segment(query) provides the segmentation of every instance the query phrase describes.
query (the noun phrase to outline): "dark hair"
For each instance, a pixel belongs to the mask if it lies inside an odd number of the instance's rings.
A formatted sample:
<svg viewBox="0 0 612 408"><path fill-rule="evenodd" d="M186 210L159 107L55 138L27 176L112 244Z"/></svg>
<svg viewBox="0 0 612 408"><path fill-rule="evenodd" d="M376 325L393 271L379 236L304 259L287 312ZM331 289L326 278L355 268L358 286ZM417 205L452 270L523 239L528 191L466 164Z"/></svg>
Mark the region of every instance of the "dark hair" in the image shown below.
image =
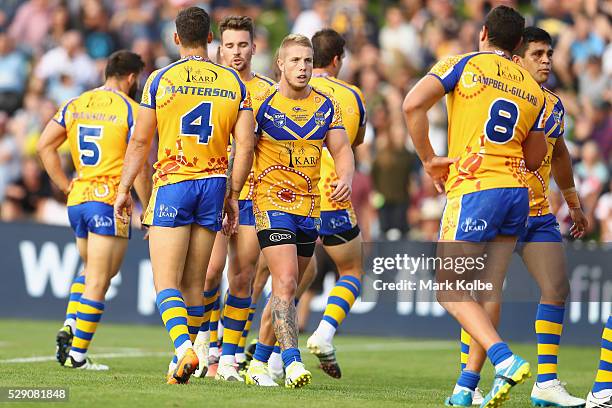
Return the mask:
<svg viewBox="0 0 612 408"><path fill-rule="evenodd" d="M141 72L145 65L140 55L126 50L120 50L113 53L109 56L105 70L105 78L118 77L123 77L132 74L138 74Z"/></svg>
<svg viewBox="0 0 612 408"><path fill-rule="evenodd" d="M177 33L182 45L188 48L206 47L210 28L210 17L206 11L201 8L193 6L182 10L178 14L175 21Z"/></svg>
<svg viewBox="0 0 612 408"><path fill-rule="evenodd" d="M519 46L522 38L525 25L525 20L522 15L511 7L503 6L498 6L490 11L486 17L484 25L488 31L488 39L489 43L511 53Z"/></svg>
<svg viewBox="0 0 612 408"><path fill-rule="evenodd" d="M314 51L314 57L313 62L314 68L322 68L330 65L334 57L338 57L342 56L344 52L345 40L339 33L332 29L324 29L315 33L312 39L312 43Z"/></svg>
<svg viewBox="0 0 612 408"><path fill-rule="evenodd" d="M226 30L245 31L249 33L251 41L253 41L254 35L254 26L253 21L250 17L246 16L227 16L220 22L219 29L221 37Z"/></svg>
<svg viewBox="0 0 612 408"><path fill-rule="evenodd" d="M515 54L524 57L530 43L537 42L541 42L552 46L552 39L548 32L538 27L532 26L525 28L523 35L523 39L521 44L516 50Z"/></svg>

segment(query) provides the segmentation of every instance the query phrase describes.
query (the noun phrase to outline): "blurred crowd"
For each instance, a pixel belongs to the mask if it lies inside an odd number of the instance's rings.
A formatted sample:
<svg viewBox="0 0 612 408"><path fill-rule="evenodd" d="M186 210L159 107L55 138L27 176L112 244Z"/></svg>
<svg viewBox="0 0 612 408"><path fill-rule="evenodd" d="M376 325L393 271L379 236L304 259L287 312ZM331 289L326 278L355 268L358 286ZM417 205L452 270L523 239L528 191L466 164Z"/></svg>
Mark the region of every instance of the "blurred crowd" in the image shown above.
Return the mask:
<svg viewBox="0 0 612 408"><path fill-rule="evenodd" d="M142 56L146 66L141 82L155 69L178 58L172 38L176 13L185 6L198 5L209 11L215 22L227 14L248 14L257 21L256 41L257 51L253 63L254 71L273 76L273 53L280 39L290 31L310 36L322 27L332 27L347 38L347 51L341 77L359 86L364 92L369 120L364 144L356 150L357 172L354 182L353 199L366 240L408 238L427 240L436 239L445 198L436 193L414 153L405 127L400 108L404 96L414 84L440 57L477 50L478 31L489 8L502 4L514 6L523 12L529 25L535 24L549 31L554 40L554 72L546 86L561 97L566 109L565 137L572 155L576 182L586 214L590 221L589 239L612 242L612 119L610 105L612 101L612 0L396 0L264 0L244 2L229 0L1 0L0 5L0 190L1 218L7 221L28 219L51 224L68 224L64 198L48 180L35 155L35 145L44 126L62 102L102 83L102 73L106 57L119 48L131 49ZM440 103L430 112L431 138L437 154L445 154L447 119L444 103ZM551 182L551 205L560 222L563 234L567 234L570 224L568 210L557 187ZM68 149L63 147L66 171L72 172ZM210 55L215 57L218 43L214 41L210 47Z"/></svg>

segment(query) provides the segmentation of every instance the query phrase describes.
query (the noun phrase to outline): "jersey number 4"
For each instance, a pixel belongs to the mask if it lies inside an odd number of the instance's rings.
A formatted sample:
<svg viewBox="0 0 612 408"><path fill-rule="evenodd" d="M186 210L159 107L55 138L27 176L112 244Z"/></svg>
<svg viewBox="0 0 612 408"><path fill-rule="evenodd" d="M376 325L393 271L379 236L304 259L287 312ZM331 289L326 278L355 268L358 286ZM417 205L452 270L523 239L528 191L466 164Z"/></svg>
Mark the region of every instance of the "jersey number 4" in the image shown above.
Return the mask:
<svg viewBox="0 0 612 408"><path fill-rule="evenodd" d="M100 146L97 141L102 138L102 127L96 126L88 126L78 125L78 147L81 164L85 166L95 166L99 164L101 157L101 151Z"/></svg>
<svg viewBox="0 0 612 408"><path fill-rule="evenodd" d="M214 127L210 120L211 116L212 106L212 102L202 102L191 110L181 117L181 136L194 136L198 137L197 143L201 144L208 144L210 138L213 132Z"/></svg>
<svg viewBox="0 0 612 408"><path fill-rule="evenodd" d="M519 116L519 110L517 105L513 102L503 98L499 98L492 103L489 110L489 116L485 126L485 134L488 140L497 144L503 144L508 142L513 138L515 129Z"/></svg>

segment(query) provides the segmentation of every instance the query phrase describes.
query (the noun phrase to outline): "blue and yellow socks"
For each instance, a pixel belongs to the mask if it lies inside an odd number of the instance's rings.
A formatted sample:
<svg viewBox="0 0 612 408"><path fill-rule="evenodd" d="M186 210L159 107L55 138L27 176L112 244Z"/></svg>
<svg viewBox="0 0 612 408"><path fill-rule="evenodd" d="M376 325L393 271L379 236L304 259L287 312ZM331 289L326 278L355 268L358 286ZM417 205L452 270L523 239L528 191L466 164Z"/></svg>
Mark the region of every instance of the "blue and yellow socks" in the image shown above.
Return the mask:
<svg viewBox="0 0 612 408"><path fill-rule="evenodd" d="M222 352L220 363L227 364L233 364L235 361L235 353L249 315L249 307L251 303L251 297L239 298L228 293L226 297L223 313L223 318L224 326Z"/></svg>
<svg viewBox="0 0 612 408"><path fill-rule="evenodd" d="M352 276L342 276L336 283L329 295L326 308L322 319L315 333L323 338L326 342L331 342L337 329L343 322L361 291L361 285L360 280Z"/></svg>
<svg viewBox="0 0 612 408"><path fill-rule="evenodd" d="M461 331L461 349L460 362L461 372L465 369L467 365L470 348L471 338L470 334L462 328Z"/></svg>
<svg viewBox="0 0 612 408"><path fill-rule="evenodd" d="M246 322L240 339L238 345L236 349L236 361L239 363L246 361L245 349L246 343L248 336L252 323L256 309L256 303L252 303L249 307L248 317Z"/></svg>
<svg viewBox="0 0 612 408"><path fill-rule="evenodd" d="M608 319L602 335L601 346L601 355L600 362L594 385L593 384L592 392L596 398L605 398L612 394L612 315L610 315Z"/></svg>
<svg viewBox="0 0 612 408"><path fill-rule="evenodd" d="M537 337L538 368L537 383L540 384L557 379L558 356L560 340L563 327L563 321L565 310L564 306L559 306L543 304L539 304L537 310L535 329Z"/></svg>
<svg viewBox="0 0 612 408"><path fill-rule="evenodd" d="M76 327L77 311L80 300L85 288L85 275L79 275L75 277L70 289L69 301L67 306L66 315L64 323L64 326L70 326L74 334Z"/></svg>
<svg viewBox="0 0 612 408"><path fill-rule="evenodd" d="M192 348L192 343L190 339L188 325L188 315L186 307L179 289L170 288L160 291L157 295L156 302L163 322L169 334L174 346L176 355L180 359L187 349Z"/></svg>
<svg viewBox="0 0 612 408"><path fill-rule="evenodd" d="M77 309L76 316L76 327L71 349L69 355L77 362L81 362L85 360L86 354L104 310L104 303L96 301L89 300L81 296Z"/></svg>

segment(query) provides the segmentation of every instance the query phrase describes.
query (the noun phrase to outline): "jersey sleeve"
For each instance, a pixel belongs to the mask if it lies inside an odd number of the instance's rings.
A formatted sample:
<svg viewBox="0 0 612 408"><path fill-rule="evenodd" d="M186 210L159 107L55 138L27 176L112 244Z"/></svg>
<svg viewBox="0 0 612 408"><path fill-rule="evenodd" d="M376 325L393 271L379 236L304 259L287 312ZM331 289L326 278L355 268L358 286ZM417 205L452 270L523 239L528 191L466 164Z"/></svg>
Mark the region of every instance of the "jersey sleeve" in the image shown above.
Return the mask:
<svg viewBox="0 0 612 408"><path fill-rule="evenodd" d="M56 114L54 115L53 120L60 125L65 128L66 128L66 114L68 109L70 105L76 98L73 98L61 105Z"/></svg>
<svg viewBox="0 0 612 408"><path fill-rule="evenodd" d="M130 100L128 104L129 107L127 123L128 127L127 141L129 142L134 130L137 117L138 108L138 104Z"/></svg>
<svg viewBox="0 0 612 408"><path fill-rule="evenodd" d="M245 91L245 96L241 99L240 106L239 110L253 110L252 100L250 94L248 90Z"/></svg>
<svg viewBox="0 0 612 408"><path fill-rule="evenodd" d="M565 130L565 109L560 99L558 103L560 111L559 126L559 135L560 137L564 136Z"/></svg>
<svg viewBox="0 0 612 408"><path fill-rule="evenodd" d="M330 115L331 119L331 124L330 122L329 130L338 129L344 129L344 125L343 125L341 109L339 105L335 99L331 97L329 97L332 106Z"/></svg>
<svg viewBox="0 0 612 408"><path fill-rule="evenodd" d="M151 109L155 109L156 105L156 96L159 79L158 80L159 69L150 74L144 86L140 105Z"/></svg>
<svg viewBox="0 0 612 408"><path fill-rule="evenodd" d="M447 57L437 62L427 74L437 78L442 84L446 93L451 92L455 87L459 81L464 70L465 66L471 57L478 54L470 54L466 55L462 55Z"/></svg>
<svg viewBox="0 0 612 408"><path fill-rule="evenodd" d="M363 127L366 125L367 119L367 115L365 107L365 99L363 95L363 94L359 88L355 89L357 96L357 102L359 109L360 118L359 123L359 127Z"/></svg>
<svg viewBox="0 0 612 408"><path fill-rule="evenodd" d="M530 130L531 131L544 131L545 126L546 112L546 102L544 98L543 97L543 102L539 113L536 118L535 122Z"/></svg>

